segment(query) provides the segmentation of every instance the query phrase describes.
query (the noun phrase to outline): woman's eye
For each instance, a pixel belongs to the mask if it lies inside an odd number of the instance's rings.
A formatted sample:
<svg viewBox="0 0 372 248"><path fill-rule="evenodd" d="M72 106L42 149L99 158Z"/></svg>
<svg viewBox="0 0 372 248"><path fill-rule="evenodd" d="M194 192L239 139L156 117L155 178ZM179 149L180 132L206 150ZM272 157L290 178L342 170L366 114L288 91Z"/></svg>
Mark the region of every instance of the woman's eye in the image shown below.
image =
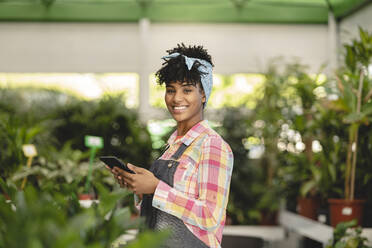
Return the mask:
<svg viewBox="0 0 372 248"><path fill-rule="evenodd" d="M184 89L184 92L187 93L191 93L192 91L192 89Z"/></svg>
<svg viewBox="0 0 372 248"><path fill-rule="evenodd" d="M170 94L175 92L175 91L171 89L167 89L166 92L166 93Z"/></svg>

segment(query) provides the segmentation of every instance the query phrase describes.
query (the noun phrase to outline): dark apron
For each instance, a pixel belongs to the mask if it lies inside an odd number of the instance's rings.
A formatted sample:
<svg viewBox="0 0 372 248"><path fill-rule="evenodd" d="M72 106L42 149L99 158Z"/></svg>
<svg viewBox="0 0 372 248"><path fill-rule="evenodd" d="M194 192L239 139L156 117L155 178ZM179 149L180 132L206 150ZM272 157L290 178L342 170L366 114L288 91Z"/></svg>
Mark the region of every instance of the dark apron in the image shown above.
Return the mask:
<svg viewBox="0 0 372 248"><path fill-rule="evenodd" d="M145 221L148 228L155 230L162 230L167 229L171 230L171 236L163 247L172 248L178 247L185 248L207 248L209 247L193 234L185 225L181 219L158 209L152 206L153 194L149 195L144 195L141 206L141 216L145 216ZM178 160L187 148L186 144L182 144L176 152L172 155L171 160L167 160L157 159L152 165L150 169L158 179L173 187L174 174L179 164Z"/></svg>

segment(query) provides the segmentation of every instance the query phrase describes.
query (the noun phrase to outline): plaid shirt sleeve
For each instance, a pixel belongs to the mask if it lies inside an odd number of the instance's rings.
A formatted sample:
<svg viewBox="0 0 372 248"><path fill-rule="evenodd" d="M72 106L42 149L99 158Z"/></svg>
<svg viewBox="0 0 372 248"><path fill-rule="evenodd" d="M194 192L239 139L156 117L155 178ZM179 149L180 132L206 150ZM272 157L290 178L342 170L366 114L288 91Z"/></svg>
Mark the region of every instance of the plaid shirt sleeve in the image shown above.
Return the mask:
<svg viewBox="0 0 372 248"><path fill-rule="evenodd" d="M153 206L161 210L180 218L185 222L198 227L203 230L212 231L220 225L225 213L228 198L233 162L233 155L229 146L219 136L210 136L203 142L198 170L198 180L199 194L198 198L193 198L171 187L163 181L160 181L154 194Z"/></svg>

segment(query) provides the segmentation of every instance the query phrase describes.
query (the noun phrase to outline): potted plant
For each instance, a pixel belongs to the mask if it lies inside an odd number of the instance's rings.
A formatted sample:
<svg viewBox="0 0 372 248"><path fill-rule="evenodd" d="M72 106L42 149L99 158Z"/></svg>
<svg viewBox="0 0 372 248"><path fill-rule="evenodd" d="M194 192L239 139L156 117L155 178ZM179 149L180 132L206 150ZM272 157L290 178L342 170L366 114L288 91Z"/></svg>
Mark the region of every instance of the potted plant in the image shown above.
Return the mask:
<svg viewBox="0 0 372 248"><path fill-rule="evenodd" d="M361 236L362 231L361 227L353 228L357 223L356 219L351 221L339 223L334 230L333 234L333 238L326 247L327 248L372 248L371 246L367 246L367 238Z"/></svg>
<svg viewBox="0 0 372 248"><path fill-rule="evenodd" d="M257 140L263 152L256 160L260 170L259 182L265 190L260 192L257 208L260 212L261 224L277 224L277 213L279 209L279 203L282 197L282 192L277 180L277 172L279 165L279 156L281 152L278 148L278 143L283 124L285 124L289 114L289 106L288 77L286 73L282 73L278 63L274 60L269 66L265 75L265 82L259 90L257 94L263 96L257 102L256 106L253 110L254 114L252 119L246 120L249 122L248 139Z"/></svg>
<svg viewBox="0 0 372 248"><path fill-rule="evenodd" d="M300 177L300 191L297 200L297 210L300 215L316 220L317 218L317 212L320 205L320 196L322 189L322 171L324 166L321 162L318 155L313 153L313 141L318 137L317 113L319 108L318 99L319 98L316 94L316 89L321 86L325 81L321 79L321 75L319 72L314 78L305 72L305 67L297 63L288 65L288 74L296 80L292 80L291 86L294 90L295 100L291 108L298 108L293 110L292 127L295 130L301 135L301 142L303 145L303 151L300 151L298 155L301 158L296 166L301 170Z"/></svg>
<svg viewBox="0 0 372 248"><path fill-rule="evenodd" d="M280 160L278 173L279 179L285 189L287 204L287 208L292 211L296 210L299 214L312 219L317 219L317 213L326 187L323 173L327 171L327 164L323 163L322 155L320 151L313 152L313 142L319 140L320 131L319 120L321 116L318 111L322 108L320 99L325 95L322 92L322 87L325 82L325 78L319 73L313 76L306 72L306 67L295 61L286 65L284 77L287 82L286 91L290 93L290 97L287 100L287 105L280 111L288 113L285 125L282 125L282 129L279 134L278 146L282 152L279 157Z"/></svg>
<svg viewBox="0 0 372 248"><path fill-rule="evenodd" d="M360 144L360 136L364 135L359 132L361 125L369 125L372 118L372 84L368 69L372 60L372 34L360 28L359 31L360 40L354 39L351 44L344 45L346 50L345 61L345 67L336 75L337 83L337 92L338 98L329 105L332 109L343 114L343 122L347 124L348 130L348 140L346 160L346 164L344 172L344 199L329 199L331 219L332 227L341 221L348 221L357 218L360 226L362 216L364 200L355 198L356 184L356 177L358 174L357 166L364 166L358 163L358 151ZM358 180L360 187L363 180Z"/></svg>

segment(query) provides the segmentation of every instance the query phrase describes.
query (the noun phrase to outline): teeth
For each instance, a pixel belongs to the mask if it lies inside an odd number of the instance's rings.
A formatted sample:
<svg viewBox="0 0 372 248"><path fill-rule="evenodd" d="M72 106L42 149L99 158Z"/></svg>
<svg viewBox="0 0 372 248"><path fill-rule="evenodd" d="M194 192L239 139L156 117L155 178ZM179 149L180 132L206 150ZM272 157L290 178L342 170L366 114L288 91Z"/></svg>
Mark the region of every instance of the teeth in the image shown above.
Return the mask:
<svg viewBox="0 0 372 248"><path fill-rule="evenodd" d="M178 107L174 107L175 110L179 110L186 109L186 106L182 106Z"/></svg>

